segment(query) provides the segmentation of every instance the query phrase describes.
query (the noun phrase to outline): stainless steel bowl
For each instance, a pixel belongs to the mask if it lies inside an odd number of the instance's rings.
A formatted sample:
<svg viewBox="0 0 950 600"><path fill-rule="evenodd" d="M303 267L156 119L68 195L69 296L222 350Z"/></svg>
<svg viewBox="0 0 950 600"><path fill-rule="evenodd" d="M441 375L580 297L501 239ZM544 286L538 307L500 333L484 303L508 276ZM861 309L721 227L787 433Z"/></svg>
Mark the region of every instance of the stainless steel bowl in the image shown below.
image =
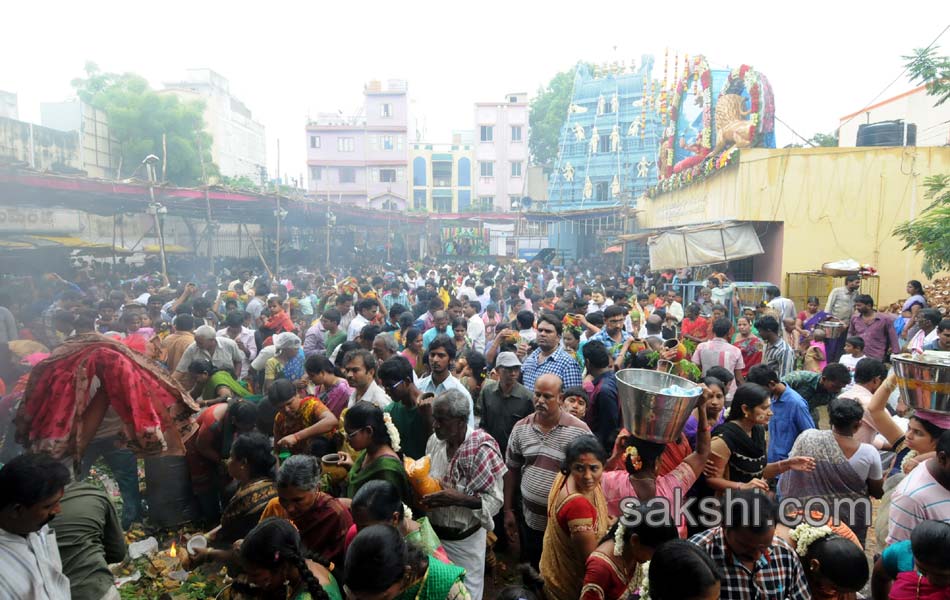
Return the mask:
<svg viewBox="0 0 950 600"><path fill-rule="evenodd" d="M895 370L901 397L908 406L921 410L950 414L950 353L926 353L922 355L891 355L891 361Z"/></svg>
<svg viewBox="0 0 950 600"><path fill-rule="evenodd" d="M819 327L829 332L829 333L834 332L834 336L841 335L837 332L848 325L839 321L825 321L820 323L819 322Z"/></svg>
<svg viewBox="0 0 950 600"><path fill-rule="evenodd" d="M696 383L671 374L657 371L640 369L625 369L617 372L618 390L624 427L637 438L659 443L668 443L676 441L680 435L691 412L697 404L698 396L679 396L659 393L660 391L674 385L687 389L699 387Z"/></svg>

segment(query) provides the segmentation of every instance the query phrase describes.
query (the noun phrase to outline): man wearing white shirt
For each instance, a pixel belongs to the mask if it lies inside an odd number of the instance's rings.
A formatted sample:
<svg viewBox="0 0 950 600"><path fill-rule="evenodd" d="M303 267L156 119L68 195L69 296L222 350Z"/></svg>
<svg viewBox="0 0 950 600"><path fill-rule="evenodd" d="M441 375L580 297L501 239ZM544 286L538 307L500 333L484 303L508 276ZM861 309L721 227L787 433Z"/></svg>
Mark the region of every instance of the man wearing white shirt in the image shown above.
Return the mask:
<svg viewBox="0 0 950 600"><path fill-rule="evenodd" d="M217 331L217 336L228 338L235 342L243 355L242 366L239 378L243 379L247 378L250 365L257 353L257 349L254 331L248 328L243 326L244 318L244 314L237 311L233 311L226 316L225 321L226 327Z"/></svg>
<svg viewBox="0 0 950 600"><path fill-rule="evenodd" d="M680 323L685 316L683 306L676 299L676 292L671 289L666 292L666 302L665 306L667 315L671 315L675 317Z"/></svg>
<svg viewBox="0 0 950 600"><path fill-rule="evenodd" d="M438 336L432 341L427 350L431 372L430 376L420 379L417 387L421 393L431 393L437 396L449 390L458 390L467 400L469 407L467 422L468 428L475 429L474 410L472 398L467 388L455 377L451 373L450 367L455 358L456 352L456 347L453 339L447 336Z"/></svg>
<svg viewBox="0 0 950 600"><path fill-rule="evenodd" d="M486 332L485 323L479 315L481 311L481 304L476 300L471 300L464 305L463 312L468 324L467 331L467 335L471 339L473 348L477 352L484 353L486 345Z"/></svg>
<svg viewBox="0 0 950 600"><path fill-rule="evenodd" d="M474 288L472 279L467 278L462 286L459 287L457 291L456 298L460 300L476 300L477 294Z"/></svg>
<svg viewBox="0 0 950 600"><path fill-rule="evenodd" d="M347 329L347 341L352 341L357 338L364 327L369 324L376 316L378 309L378 304L375 299L365 298L358 303L357 308L357 315L350 323Z"/></svg>
<svg viewBox="0 0 950 600"><path fill-rule="evenodd" d="M71 599L70 582L64 573L55 535L48 525L60 511L60 501L70 477L69 470L61 463L44 454L24 454L14 458L0 470L0 573L0 599L67 600Z"/></svg>
<svg viewBox="0 0 950 600"><path fill-rule="evenodd" d="M377 362L375 356L369 351L362 349L350 351L344 358L344 372L348 383L353 390L348 401L348 408L352 407L356 402L365 401L372 403L383 411L392 401L382 388L375 381Z"/></svg>
<svg viewBox="0 0 950 600"><path fill-rule="evenodd" d="M769 299L768 304L769 307L779 313L780 317L779 319L780 324L786 319L796 319L797 317L794 302L788 298L781 296L781 290L776 286L770 286L766 288L766 295Z"/></svg>

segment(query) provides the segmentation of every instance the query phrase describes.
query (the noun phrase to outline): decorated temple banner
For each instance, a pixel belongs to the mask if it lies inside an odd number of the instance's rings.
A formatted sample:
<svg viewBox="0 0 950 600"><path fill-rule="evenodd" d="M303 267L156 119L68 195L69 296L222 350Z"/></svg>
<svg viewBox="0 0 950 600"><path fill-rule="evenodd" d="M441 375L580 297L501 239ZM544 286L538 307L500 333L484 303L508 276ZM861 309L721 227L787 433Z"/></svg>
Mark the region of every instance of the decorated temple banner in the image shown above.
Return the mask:
<svg viewBox="0 0 950 600"><path fill-rule="evenodd" d="M443 256L457 256L461 257L476 256L485 256L489 254L489 243L488 232L480 227L442 227L441 232L441 247Z"/></svg>

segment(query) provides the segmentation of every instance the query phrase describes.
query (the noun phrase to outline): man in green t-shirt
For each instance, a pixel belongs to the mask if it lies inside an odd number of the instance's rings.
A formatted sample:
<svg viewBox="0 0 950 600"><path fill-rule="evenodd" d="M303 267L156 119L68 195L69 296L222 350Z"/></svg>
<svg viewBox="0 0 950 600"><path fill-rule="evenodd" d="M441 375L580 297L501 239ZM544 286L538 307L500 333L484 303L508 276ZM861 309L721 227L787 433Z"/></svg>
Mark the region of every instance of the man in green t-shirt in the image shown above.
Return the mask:
<svg viewBox="0 0 950 600"><path fill-rule="evenodd" d="M389 413L401 439L402 450L406 456L417 459L425 455L427 441L432 432L431 417L431 404L432 394L424 395L414 384L414 373L411 365L405 357L398 355L385 361L379 366L378 375L384 390L393 401L384 410Z"/></svg>
<svg viewBox="0 0 950 600"><path fill-rule="evenodd" d="M66 487L64 496L60 502L62 510L50 524L55 533L65 575L69 578L73 600L97 600L108 597L119 597L108 565L124 560L127 550L123 531L115 507L106 493L91 483L75 482Z"/></svg>

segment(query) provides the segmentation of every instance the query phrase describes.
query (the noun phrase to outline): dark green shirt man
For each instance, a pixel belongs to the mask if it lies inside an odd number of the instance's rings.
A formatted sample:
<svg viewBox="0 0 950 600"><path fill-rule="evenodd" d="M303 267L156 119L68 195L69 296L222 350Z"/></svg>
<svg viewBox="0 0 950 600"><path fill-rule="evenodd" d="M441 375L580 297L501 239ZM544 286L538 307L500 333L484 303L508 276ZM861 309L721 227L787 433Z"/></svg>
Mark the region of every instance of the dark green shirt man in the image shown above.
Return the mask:
<svg viewBox="0 0 950 600"><path fill-rule="evenodd" d="M70 579L72 600L101 600L114 586L114 577L108 568L109 564L120 562L125 558L127 551L124 535L115 507L105 492L90 483L76 482L66 487L61 503L62 512L50 523L55 532L65 575Z"/></svg>

